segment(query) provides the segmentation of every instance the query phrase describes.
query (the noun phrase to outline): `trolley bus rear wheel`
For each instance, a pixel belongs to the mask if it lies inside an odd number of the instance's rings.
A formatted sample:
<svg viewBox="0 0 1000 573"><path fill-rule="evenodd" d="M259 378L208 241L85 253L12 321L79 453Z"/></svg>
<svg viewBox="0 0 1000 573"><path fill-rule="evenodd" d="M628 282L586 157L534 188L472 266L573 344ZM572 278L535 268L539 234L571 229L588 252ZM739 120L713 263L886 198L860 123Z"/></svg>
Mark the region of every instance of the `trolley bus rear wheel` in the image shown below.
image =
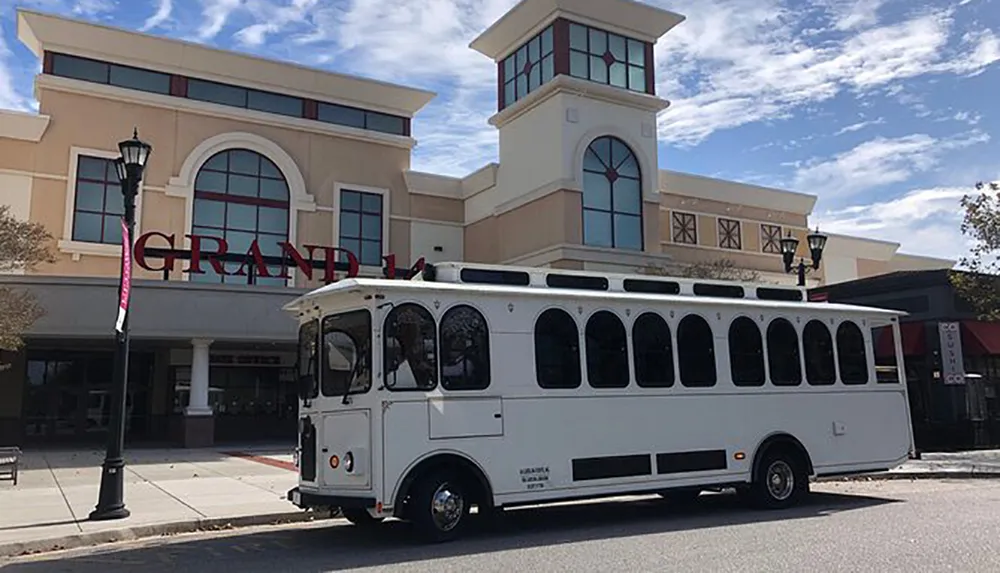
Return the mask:
<svg viewBox="0 0 1000 573"><path fill-rule="evenodd" d="M420 478L415 485L408 512L410 520L417 530L418 535L430 542L441 542L455 539L463 533L469 520L470 508L473 502L472 493L458 474L445 470L439 470Z"/></svg>
<svg viewBox="0 0 1000 573"><path fill-rule="evenodd" d="M747 493L753 506L763 509L782 509L798 504L808 491L808 478L805 461L792 447L769 447L760 462Z"/></svg>

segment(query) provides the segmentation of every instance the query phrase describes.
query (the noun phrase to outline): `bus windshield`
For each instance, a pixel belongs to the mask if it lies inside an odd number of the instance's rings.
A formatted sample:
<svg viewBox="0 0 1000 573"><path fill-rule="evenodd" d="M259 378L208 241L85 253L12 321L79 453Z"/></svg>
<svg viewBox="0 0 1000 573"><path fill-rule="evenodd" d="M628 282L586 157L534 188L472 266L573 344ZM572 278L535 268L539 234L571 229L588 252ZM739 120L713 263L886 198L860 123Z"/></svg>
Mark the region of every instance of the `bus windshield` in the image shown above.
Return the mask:
<svg viewBox="0 0 1000 573"><path fill-rule="evenodd" d="M364 393L370 389L372 381L371 371L372 357L372 328L370 311L364 309L329 316L323 319L321 384L323 396L336 397Z"/></svg>

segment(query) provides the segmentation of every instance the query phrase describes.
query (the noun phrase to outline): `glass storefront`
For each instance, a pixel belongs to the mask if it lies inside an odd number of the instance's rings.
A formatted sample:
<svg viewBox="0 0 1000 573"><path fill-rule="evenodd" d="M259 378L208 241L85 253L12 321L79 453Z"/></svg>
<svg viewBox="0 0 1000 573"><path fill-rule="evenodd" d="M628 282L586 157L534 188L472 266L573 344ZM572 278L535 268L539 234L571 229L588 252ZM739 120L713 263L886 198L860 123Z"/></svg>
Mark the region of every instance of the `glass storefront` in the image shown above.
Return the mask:
<svg viewBox="0 0 1000 573"><path fill-rule="evenodd" d="M114 362L114 351L76 352L54 351L30 351L27 356L25 393L23 399L23 434L26 441L100 442L106 438L110 420ZM129 355L129 386L127 398L126 439L142 439L148 436L153 363L152 355L133 351Z"/></svg>
<svg viewBox="0 0 1000 573"><path fill-rule="evenodd" d="M209 406L213 409L215 417L215 441L220 442L231 442L265 440L287 440L295 438L297 401L293 366L282 364L278 356L238 356L212 355L210 369ZM189 402L191 371L190 366L174 366L171 371L173 393L172 408L174 415L181 415Z"/></svg>

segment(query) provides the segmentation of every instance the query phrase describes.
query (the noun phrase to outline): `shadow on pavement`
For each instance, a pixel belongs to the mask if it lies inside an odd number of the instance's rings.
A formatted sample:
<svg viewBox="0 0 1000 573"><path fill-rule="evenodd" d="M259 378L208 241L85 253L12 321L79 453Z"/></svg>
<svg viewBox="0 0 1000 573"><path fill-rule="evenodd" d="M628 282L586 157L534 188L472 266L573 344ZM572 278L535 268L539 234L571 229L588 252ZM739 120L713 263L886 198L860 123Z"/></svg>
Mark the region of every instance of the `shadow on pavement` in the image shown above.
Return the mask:
<svg viewBox="0 0 1000 573"><path fill-rule="evenodd" d="M177 569L210 570L239 567L247 571L267 570L328 571L413 563L433 559L504 551L725 526L820 517L846 511L868 508L900 501L866 496L814 493L799 507L778 511L753 511L745 508L735 495L720 494L704 495L693 505L674 506L659 498L648 498L508 510L492 524L481 522L463 538L451 543L424 546L413 538L408 524L392 520L368 530L347 525L316 526L227 534L210 539L155 540L140 547L124 549L109 547L85 556L64 555L50 559L8 564L4 569L10 573L50 572L57 570L105 572L131 570L143 566L144 573Z"/></svg>

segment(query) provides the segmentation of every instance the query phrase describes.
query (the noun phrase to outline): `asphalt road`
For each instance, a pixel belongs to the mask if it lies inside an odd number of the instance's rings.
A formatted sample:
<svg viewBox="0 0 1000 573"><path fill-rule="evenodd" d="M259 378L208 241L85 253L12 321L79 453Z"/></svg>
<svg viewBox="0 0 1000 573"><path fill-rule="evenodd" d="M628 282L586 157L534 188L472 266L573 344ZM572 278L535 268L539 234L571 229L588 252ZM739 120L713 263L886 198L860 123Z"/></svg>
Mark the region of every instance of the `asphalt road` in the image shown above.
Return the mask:
<svg viewBox="0 0 1000 573"><path fill-rule="evenodd" d="M691 508L672 507L658 498L636 498L511 511L491 530L477 531L468 538L448 544L423 546L409 539L405 524L387 521L376 533L367 533L340 522L247 529L237 531L196 534L23 558L0 564L5 573L99 572L234 571L241 573L285 571L319 572L336 570L458 572L643 572L648 571L775 572L876 571L881 572L1000 572L1000 480L937 481L923 480L816 484L808 505L780 512L757 512L746 509L731 495L705 495Z"/></svg>

